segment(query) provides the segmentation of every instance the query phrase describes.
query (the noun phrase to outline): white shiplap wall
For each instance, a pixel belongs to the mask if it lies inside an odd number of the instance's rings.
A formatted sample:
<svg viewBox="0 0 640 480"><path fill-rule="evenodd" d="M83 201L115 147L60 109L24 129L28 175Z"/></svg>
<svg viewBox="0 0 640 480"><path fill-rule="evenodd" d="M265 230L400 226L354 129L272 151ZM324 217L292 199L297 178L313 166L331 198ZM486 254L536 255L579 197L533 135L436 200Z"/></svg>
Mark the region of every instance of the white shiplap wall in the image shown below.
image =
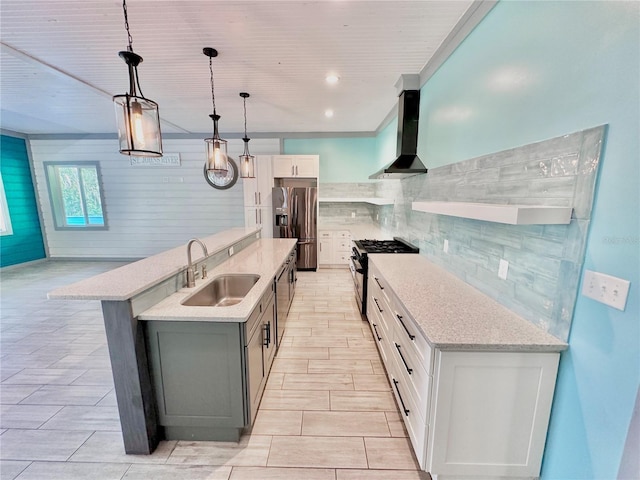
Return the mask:
<svg viewBox="0 0 640 480"><path fill-rule="evenodd" d="M204 141L200 139L163 140L164 153L180 153L181 167L131 167L129 157L118 154L118 140L69 140L31 139L30 144L36 180L38 200L41 206L46 240L50 257L67 258L142 258L185 243L192 237L205 236L231 228L244 226L243 189L241 178L230 190L217 190L208 185L203 175L204 155ZM94 231L81 231L55 230L43 164L47 161L99 161L105 203L103 207L107 218L108 230ZM279 139L254 139L251 143L252 153L268 155L280 153ZM229 152L235 160L243 148L241 140L229 140Z"/></svg>

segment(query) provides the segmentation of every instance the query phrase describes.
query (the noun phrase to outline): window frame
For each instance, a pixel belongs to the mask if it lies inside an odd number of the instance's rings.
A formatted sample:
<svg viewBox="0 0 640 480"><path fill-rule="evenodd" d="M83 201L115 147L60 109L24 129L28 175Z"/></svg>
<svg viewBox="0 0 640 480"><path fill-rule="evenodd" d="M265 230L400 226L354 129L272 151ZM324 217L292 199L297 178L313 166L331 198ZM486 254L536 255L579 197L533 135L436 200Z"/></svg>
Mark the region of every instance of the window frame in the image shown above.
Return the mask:
<svg viewBox="0 0 640 480"><path fill-rule="evenodd" d="M50 162L43 162L54 226L55 230L78 231L89 231L108 230L107 217L105 207L104 192L100 168L100 163L96 161L52 161ZM69 225L67 220L57 167L75 167L78 171L79 184L83 210L87 224L81 225ZM94 167L96 173L102 213L103 225L92 225L88 223L88 214L86 210L86 201L80 168Z"/></svg>
<svg viewBox="0 0 640 480"><path fill-rule="evenodd" d="M8 236L13 235L12 223L7 201L2 175L0 172L0 215L2 216L2 220L0 222L0 236ZM4 229L2 228L2 224L4 224Z"/></svg>

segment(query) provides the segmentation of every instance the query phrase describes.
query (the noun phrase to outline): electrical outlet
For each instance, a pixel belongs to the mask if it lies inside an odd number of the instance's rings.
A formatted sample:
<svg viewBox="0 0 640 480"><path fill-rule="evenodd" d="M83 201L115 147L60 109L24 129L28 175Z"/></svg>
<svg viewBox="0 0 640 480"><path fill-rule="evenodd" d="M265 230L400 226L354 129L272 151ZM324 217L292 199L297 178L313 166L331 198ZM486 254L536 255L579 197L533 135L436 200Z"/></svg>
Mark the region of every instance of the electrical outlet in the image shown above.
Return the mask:
<svg viewBox="0 0 640 480"><path fill-rule="evenodd" d="M355 218L356 216L356 212L351 212L351 218Z"/></svg>
<svg viewBox="0 0 640 480"><path fill-rule="evenodd" d="M608 275L588 270L586 270L583 282L582 295L617 309L624 311L626 304L630 283L629 281Z"/></svg>
<svg viewBox="0 0 640 480"><path fill-rule="evenodd" d="M445 239L444 242L443 249L444 253L448 253L449 249L449 244L448 239Z"/></svg>
<svg viewBox="0 0 640 480"><path fill-rule="evenodd" d="M232 256L234 253L234 248L233 246L228 249L229 256Z"/></svg>
<svg viewBox="0 0 640 480"><path fill-rule="evenodd" d="M504 280L507 280L509 262L501 258L499 264L498 277Z"/></svg>
<svg viewBox="0 0 640 480"><path fill-rule="evenodd" d="M379 219L379 214L376 213L376 221L380 220Z"/></svg>

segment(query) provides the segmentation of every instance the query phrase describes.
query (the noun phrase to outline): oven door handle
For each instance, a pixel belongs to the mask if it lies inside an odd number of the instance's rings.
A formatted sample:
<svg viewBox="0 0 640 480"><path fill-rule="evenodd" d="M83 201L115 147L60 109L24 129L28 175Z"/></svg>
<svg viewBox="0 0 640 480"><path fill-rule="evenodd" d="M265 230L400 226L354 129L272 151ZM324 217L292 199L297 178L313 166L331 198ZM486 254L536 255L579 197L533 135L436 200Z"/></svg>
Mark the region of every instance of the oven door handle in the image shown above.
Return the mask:
<svg viewBox="0 0 640 480"><path fill-rule="evenodd" d="M358 259L351 256L353 257L351 257L354 268L357 273L365 275L364 274L364 269Z"/></svg>

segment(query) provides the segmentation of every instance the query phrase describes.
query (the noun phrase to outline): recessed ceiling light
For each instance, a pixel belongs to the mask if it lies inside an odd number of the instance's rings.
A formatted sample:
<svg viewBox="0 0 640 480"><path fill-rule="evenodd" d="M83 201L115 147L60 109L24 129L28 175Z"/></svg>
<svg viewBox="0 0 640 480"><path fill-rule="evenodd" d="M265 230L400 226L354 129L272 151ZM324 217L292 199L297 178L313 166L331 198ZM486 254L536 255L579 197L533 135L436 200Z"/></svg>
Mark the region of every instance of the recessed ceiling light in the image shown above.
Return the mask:
<svg viewBox="0 0 640 480"><path fill-rule="evenodd" d="M334 113L333 110L329 109L325 110L325 117L329 118L333 117Z"/></svg>
<svg viewBox="0 0 640 480"><path fill-rule="evenodd" d="M334 74L328 74L325 78L326 82L331 85L334 85L338 83L340 79L340 78L338 75Z"/></svg>

